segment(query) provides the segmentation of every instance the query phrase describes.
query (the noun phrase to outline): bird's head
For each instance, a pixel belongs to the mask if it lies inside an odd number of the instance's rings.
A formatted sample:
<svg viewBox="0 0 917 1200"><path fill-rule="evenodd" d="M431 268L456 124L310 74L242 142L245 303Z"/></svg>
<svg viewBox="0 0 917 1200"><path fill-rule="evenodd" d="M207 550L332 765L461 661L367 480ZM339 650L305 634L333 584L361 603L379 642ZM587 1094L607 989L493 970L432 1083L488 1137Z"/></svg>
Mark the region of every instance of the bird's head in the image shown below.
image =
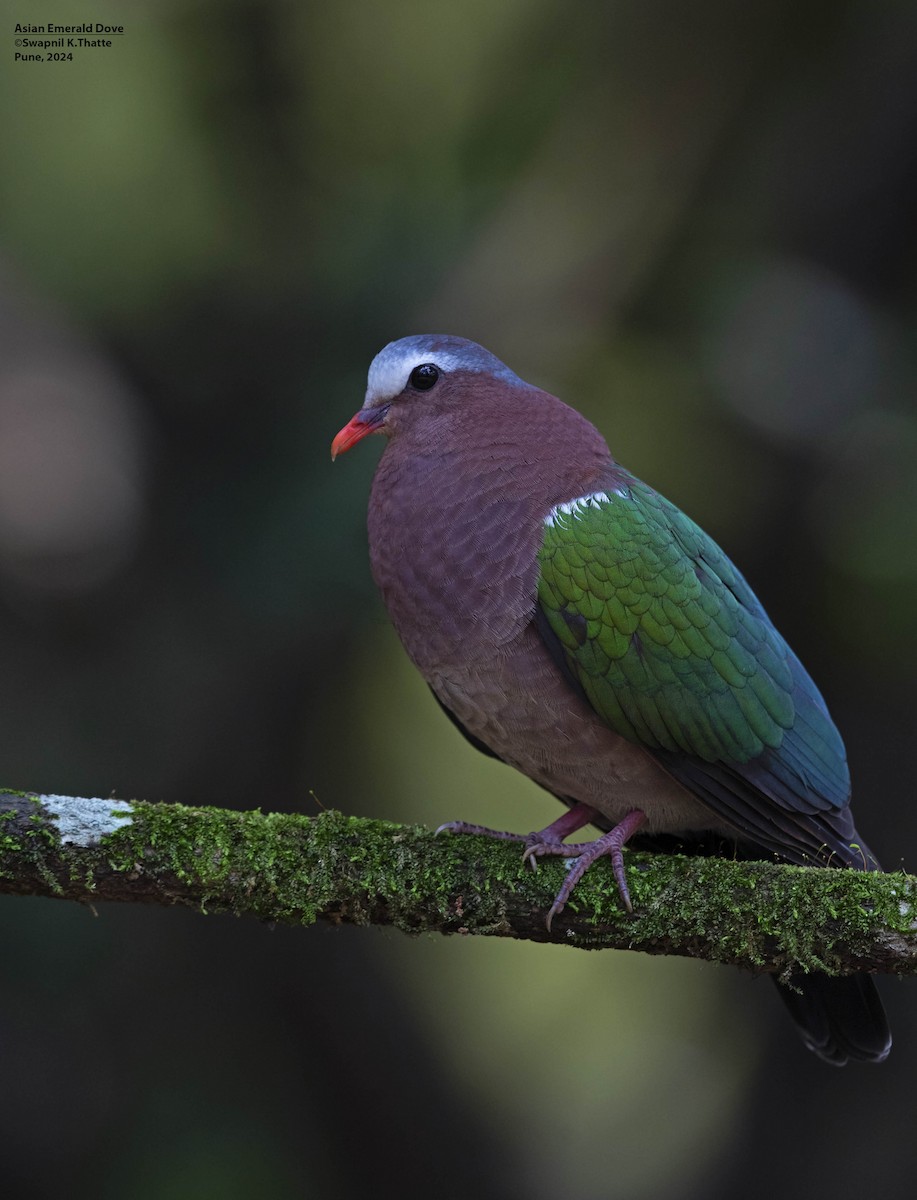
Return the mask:
<svg viewBox="0 0 917 1200"><path fill-rule="evenodd" d="M490 352L468 340L446 335L415 335L392 342L377 355L370 366L366 396L363 406L335 437L331 449L333 459L370 434L381 433L388 436L436 416L449 418L459 411L467 418L468 399L478 392L492 393L494 388L527 389L531 388Z"/></svg>

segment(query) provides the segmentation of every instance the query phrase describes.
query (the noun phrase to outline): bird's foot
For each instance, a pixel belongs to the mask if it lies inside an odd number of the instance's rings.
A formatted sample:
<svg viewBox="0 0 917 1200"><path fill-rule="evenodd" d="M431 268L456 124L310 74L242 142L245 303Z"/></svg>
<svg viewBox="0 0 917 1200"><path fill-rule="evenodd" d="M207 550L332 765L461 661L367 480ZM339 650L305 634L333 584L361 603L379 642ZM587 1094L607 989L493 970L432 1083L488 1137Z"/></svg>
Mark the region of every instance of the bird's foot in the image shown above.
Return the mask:
<svg viewBox="0 0 917 1200"><path fill-rule="evenodd" d="M434 830L434 836L444 832L459 834L471 834L483 836L499 840L523 842L527 836L506 831L499 831L480 825L459 821L443 823Z"/></svg>
<svg viewBox="0 0 917 1200"><path fill-rule="evenodd" d="M536 855L557 855L565 857L576 857L576 861L572 864L548 914L546 924L549 931L554 917L562 910L577 884L591 865L600 857L607 855L611 856L613 872L621 899L628 913L633 911L623 860L623 847L629 839L646 821L646 815L640 810L632 810L612 829L590 843L566 844L545 841L528 845L524 855L531 859Z"/></svg>
<svg viewBox="0 0 917 1200"><path fill-rule="evenodd" d="M437 828L436 833L447 831L452 833L481 835L500 840L525 843L523 859L536 868L538 857L553 856L576 858L547 916L546 923L549 932L554 917L561 912L577 884L591 865L600 857L609 855L621 900L629 913L633 910L623 862L623 847L630 838L647 820L642 810L632 810L612 829L591 842L571 844L562 840L591 822L597 815L596 810L584 804L575 804L553 823L542 830L523 835L459 821L446 823Z"/></svg>
<svg viewBox="0 0 917 1200"><path fill-rule="evenodd" d="M527 845L523 856L524 860L532 863L533 869L536 865L534 857L546 854L564 854L563 839L589 823L598 813L587 805L577 803L546 828L524 835L511 832L495 830L485 826L459 821L444 823L435 830L435 835L445 832L485 836L499 840L521 842ZM574 853L580 852L575 848Z"/></svg>
<svg viewBox="0 0 917 1200"><path fill-rule="evenodd" d="M599 814L592 808L583 804L576 804L563 813L560 817L544 829L530 833L523 839L526 846L523 855L523 861L529 862L533 869L537 869L537 858L545 856L558 856L571 857L576 856L582 852L584 845L566 844L564 839L590 823Z"/></svg>

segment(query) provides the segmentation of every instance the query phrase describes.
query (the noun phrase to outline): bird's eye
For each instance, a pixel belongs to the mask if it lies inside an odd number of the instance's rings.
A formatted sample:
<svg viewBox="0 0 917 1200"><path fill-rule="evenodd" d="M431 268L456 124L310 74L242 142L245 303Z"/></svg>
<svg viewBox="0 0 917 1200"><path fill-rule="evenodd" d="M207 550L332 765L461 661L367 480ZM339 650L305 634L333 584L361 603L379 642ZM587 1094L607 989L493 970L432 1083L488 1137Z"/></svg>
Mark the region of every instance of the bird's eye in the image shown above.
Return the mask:
<svg viewBox="0 0 917 1200"><path fill-rule="evenodd" d="M416 390L425 391L431 389L437 381L440 373L437 367L431 363L425 363L414 368L410 375L410 383Z"/></svg>

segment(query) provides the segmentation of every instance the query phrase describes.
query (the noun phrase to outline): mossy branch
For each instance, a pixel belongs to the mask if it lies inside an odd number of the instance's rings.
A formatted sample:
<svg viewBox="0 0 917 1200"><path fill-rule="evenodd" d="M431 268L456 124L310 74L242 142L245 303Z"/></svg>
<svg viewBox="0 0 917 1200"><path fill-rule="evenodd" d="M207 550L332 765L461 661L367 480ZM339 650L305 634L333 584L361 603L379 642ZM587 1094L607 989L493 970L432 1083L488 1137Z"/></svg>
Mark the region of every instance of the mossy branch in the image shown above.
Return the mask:
<svg viewBox="0 0 917 1200"><path fill-rule="evenodd" d="M563 863L543 860L536 872L522 865L519 846L466 835L435 837L429 830L325 812L315 817L6 792L0 794L0 892L78 900L179 904L205 912L246 913L266 921L309 925L317 920L395 926L405 931L506 936L592 949L613 948L697 957L762 971L821 970L838 975L862 970L901 974L917 972L917 879L902 873L881 874L667 855L629 854L627 862L634 913L623 911L609 868L602 862L591 868L549 934L544 917L563 878Z"/></svg>

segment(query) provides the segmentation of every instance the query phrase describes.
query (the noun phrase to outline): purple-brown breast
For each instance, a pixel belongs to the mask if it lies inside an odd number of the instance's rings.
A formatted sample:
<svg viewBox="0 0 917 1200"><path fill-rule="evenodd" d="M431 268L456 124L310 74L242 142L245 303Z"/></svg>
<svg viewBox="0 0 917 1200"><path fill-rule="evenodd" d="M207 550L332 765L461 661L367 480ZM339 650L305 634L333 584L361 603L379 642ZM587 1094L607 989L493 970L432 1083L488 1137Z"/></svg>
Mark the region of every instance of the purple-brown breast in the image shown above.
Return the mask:
<svg viewBox="0 0 917 1200"><path fill-rule="evenodd" d="M423 672L448 662L467 662L494 654L518 636L534 612L537 582L537 553L542 540L544 518L554 505L605 486L614 470L609 450L598 431L582 416L549 394L529 386L515 387L479 373L454 372L434 395L405 394L394 402L387 423L392 431L374 477L369 507L368 525L372 570L396 628L408 652Z"/></svg>

